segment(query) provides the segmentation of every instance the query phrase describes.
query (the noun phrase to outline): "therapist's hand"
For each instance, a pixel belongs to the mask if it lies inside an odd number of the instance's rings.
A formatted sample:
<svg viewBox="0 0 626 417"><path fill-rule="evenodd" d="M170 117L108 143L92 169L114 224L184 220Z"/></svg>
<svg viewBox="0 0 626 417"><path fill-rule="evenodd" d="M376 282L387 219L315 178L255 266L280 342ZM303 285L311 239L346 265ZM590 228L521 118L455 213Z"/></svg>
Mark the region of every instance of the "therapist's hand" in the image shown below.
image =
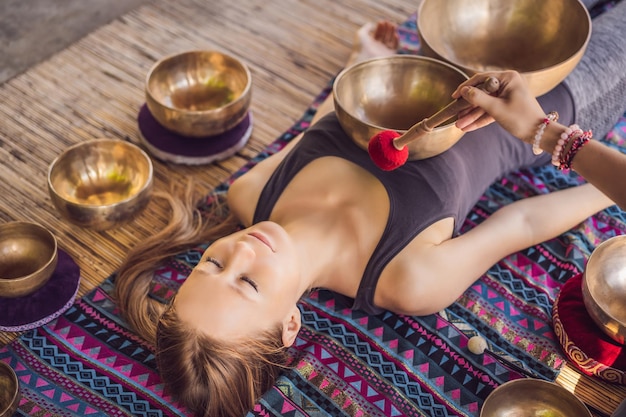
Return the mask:
<svg viewBox="0 0 626 417"><path fill-rule="evenodd" d="M518 72L511 71L478 73L460 85L452 95L453 99L462 97L474 106L458 114L456 126L466 132L472 131L485 126L495 121L514 136L528 143L532 143L537 127L545 117L545 113L535 98L529 90L526 81ZM500 88L494 95L490 95L476 87L484 82L489 77L496 77L500 83Z"/></svg>

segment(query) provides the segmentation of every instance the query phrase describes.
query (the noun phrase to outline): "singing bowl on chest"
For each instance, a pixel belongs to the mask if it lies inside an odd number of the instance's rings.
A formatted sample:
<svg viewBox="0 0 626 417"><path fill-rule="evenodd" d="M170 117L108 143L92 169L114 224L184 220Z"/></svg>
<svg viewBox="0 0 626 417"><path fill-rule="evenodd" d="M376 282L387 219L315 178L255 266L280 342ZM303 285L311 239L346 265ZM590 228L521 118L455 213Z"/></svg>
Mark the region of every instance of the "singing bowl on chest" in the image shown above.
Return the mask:
<svg viewBox="0 0 626 417"><path fill-rule="evenodd" d="M354 141L360 147L367 151L369 141L377 134L387 130L393 130L403 134L413 125L434 114L452 101L451 95L460 84L468 79L468 76L458 69L437 59L411 55L394 55L389 57L377 58L358 63L342 71L337 77L333 86L333 98L338 119L343 129ZM452 118L408 145L409 160L425 159L441 153L450 148L465 134L453 124L456 119Z"/></svg>

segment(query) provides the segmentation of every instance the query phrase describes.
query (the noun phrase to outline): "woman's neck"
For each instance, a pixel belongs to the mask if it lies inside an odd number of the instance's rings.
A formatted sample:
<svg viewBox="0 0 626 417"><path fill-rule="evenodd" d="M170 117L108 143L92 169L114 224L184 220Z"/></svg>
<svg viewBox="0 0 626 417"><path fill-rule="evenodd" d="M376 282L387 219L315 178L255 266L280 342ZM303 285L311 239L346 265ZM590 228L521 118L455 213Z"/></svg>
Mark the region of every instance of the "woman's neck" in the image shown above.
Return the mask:
<svg viewBox="0 0 626 417"><path fill-rule="evenodd" d="M320 211L312 211L307 215L286 216L278 221L284 228L290 236L294 244L301 268L302 293L315 288L324 288L336 291L348 296L355 296L362 276L363 271L373 249L370 244L362 245L367 240L363 236L363 222L368 219L361 219L362 215L350 208L339 208L334 211L332 217L328 212Z"/></svg>
<svg viewBox="0 0 626 417"><path fill-rule="evenodd" d="M330 289L348 296L355 296L366 266L383 232L389 214L389 200L385 189L373 175L358 166L335 157L324 157L311 162L294 177L274 206L270 219L278 223L291 235L302 266L301 272L304 290L321 287Z"/></svg>

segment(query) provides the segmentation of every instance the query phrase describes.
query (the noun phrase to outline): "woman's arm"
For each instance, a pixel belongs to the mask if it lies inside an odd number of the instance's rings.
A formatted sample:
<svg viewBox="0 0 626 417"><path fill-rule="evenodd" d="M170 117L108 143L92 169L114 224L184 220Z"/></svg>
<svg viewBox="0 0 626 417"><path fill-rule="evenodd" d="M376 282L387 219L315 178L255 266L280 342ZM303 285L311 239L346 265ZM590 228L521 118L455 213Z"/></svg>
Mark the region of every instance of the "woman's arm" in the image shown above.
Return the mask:
<svg viewBox="0 0 626 417"><path fill-rule="evenodd" d="M422 315L434 313L450 305L474 282L492 266L508 255L553 238L571 229L593 214L613 204L611 200L593 186L588 184L520 200L501 208L480 224L462 235L425 249L420 247L417 253L405 257L406 261L398 284L393 293L396 298L393 309L400 313ZM385 303L390 304L388 298Z"/></svg>
<svg viewBox="0 0 626 417"><path fill-rule="evenodd" d="M595 140L589 140L576 154L570 167L579 174L618 204L621 208L626 210L626 155ZM547 127L541 142L541 148L547 152L553 152L554 148L562 133L566 127L557 123L551 123Z"/></svg>

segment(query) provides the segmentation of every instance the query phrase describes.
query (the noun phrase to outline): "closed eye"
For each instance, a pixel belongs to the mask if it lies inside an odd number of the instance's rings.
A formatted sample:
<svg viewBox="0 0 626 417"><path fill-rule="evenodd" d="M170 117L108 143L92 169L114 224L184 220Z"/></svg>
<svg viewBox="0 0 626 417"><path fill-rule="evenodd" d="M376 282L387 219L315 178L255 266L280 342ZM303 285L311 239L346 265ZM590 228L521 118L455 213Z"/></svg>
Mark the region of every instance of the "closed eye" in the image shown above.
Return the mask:
<svg viewBox="0 0 626 417"><path fill-rule="evenodd" d="M241 276L240 279L248 284L257 292L258 292L258 288L257 284L253 280L246 276ZM207 257L204 261L212 263L220 269L223 269L223 265L216 259L211 257Z"/></svg>
<svg viewBox="0 0 626 417"><path fill-rule="evenodd" d="M242 276L239 278L243 281L247 283L252 287L253 287L256 292L258 292L258 287L256 283L248 277L246 276Z"/></svg>
<svg viewBox="0 0 626 417"><path fill-rule="evenodd" d="M220 269L223 269L223 265L217 260L216 259L211 257L208 257L204 260L207 262L213 263L215 265Z"/></svg>

